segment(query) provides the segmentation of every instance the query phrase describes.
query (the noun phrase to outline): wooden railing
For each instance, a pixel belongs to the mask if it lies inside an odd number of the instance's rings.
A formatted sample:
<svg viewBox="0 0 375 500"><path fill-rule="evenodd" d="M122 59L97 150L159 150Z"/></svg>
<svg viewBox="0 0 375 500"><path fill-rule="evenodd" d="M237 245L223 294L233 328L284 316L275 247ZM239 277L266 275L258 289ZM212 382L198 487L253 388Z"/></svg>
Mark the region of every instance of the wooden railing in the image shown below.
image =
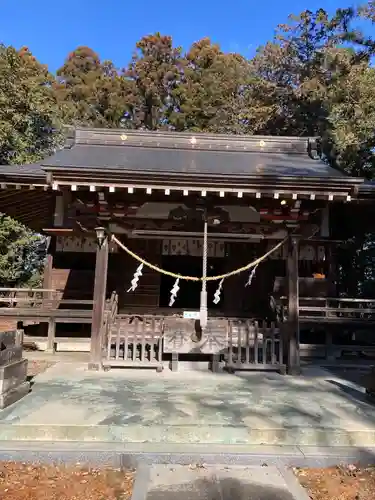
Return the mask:
<svg viewBox="0 0 375 500"><path fill-rule="evenodd" d="M57 308L62 309L92 309L93 304L93 300L63 299L64 293L65 292L58 290L34 288L0 288L0 315L2 309L16 308L27 309L25 308L53 309Z"/></svg>
<svg viewBox="0 0 375 500"><path fill-rule="evenodd" d="M375 360L375 346L360 344L361 345L353 344L335 344L326 341L326 344L312 344L300 343L300 357L306 359L317 359L329 361L337 361L350 363L360 361L371 361Z"/></svg>
<svg viewBox="0 0 375 500"><path fill-rule="evenodd" d="M320 323L363 324L375 322L375 299L334 298L299 297L299 314L300 320ZM283 296L281 300L284 321L286 319L287 313L287 299Z"/></svg>

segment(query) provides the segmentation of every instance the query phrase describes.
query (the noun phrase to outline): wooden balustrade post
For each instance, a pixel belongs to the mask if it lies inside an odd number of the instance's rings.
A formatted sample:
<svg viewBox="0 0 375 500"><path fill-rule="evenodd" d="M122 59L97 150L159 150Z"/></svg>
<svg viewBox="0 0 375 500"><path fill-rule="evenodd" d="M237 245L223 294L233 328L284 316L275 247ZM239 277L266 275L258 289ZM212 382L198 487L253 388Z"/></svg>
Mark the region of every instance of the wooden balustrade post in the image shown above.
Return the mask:
<svg viewBox="0 0 375 500"><path fill-rule="evenodd" d="M94 279L93 308L91 337L89 370L98 370L102 369L102 360L103 356L102 349L102 328L104 323L107 277L109 250L109 243L107 235L102 242L98 243L96 253L95 280Z"/></svg>
<svg viewBox="0 0 375 500"><path fill-rule="evenodd" d="M287 340L287 355L288 353L287 368L288 374L293 375L297 375L301 373L300 362L300 348L299 315L299 285L298 266L299 260L298 256L299 250L299 241L298 237L291 235L288 242L287 272L288 294L288 299Z"/></svg>
<svg viewBox="0 0 375 500"><path fill-rule="evenodd" d="M54 318L50 318L48 322L48 330L47 343L47 347L45 352L52 354L56 353L56 341L55 343L56 335L56 323Z"/></svg>
<svg viewBox="0 0 375 500"><path fill-rule="evenodd" d="M23 321L17 321L16 328L17 332L16 339L16 345L23 347L24 339L24 328Z"/></svg>

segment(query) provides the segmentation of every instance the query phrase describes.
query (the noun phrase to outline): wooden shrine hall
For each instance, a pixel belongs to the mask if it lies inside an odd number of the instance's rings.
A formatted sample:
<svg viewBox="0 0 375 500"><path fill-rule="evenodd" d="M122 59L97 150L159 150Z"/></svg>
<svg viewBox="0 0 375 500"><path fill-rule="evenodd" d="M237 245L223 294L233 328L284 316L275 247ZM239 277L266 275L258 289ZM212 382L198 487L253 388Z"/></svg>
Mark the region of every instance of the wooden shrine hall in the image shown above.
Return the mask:
<svg viewBox="0 0 375 500"><path fill-rule="evenodd" d="M229 370L250 369L274 369L298 374L300 368L299 333L303 324L338 324L349 317L358 325L375 319L368 301L337 298L335 246L340 239L337 229L350 212L365 218L373 209L375 189L362 178L354 178L322 161L317 138L267 137L93 129L83 128L70 131L64 147L38 164L0 167L0 210L49 238L43 290L3 289L0 308L0 317L48 324L48 346L53 350L56 324L87 325L91 328L91 367L148 366L161 370L166 358L176 370L179 356L188 354L212 356L212 366L215 370L222 361Z"/></svg>

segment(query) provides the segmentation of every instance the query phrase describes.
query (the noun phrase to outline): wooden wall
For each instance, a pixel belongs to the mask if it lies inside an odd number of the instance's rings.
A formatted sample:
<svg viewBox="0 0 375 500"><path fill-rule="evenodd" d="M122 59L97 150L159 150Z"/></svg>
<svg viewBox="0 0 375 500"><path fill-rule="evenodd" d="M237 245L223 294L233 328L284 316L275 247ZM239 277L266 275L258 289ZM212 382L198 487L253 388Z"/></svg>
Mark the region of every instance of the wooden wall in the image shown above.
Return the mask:
<svg viewBox="0 0 375 500"><path fill-rule="evenodd" d="M93 294L95 267L95 254L63 253L54 254L51 282L51 288L54 289L64 291L64 298L88 300L92 300Z"/></svg>
<svg viewBox="0 0 375 500"><path fill-rule="evenodd" d="M249 272L242 272L229 278L224 281L223 294L223 312L227 314L240 314L249 308L249 295L250 289L245 286L249 276ZM254 260L259 252L259 244L226 243L226 268L225 272L229 272L237 268L245 265ZM253 291L254 287L251 287L251 292Z"/></svg>
<svg viewBox="0 0 375 500"><path fill-rule="evenodd" d="M131 281L136 270L140 263L120 249L118 254L113 255L113 265L110 260L109 272L113 275L113 280L112 289L115 289L119 295L119 309L124 311L138 307L149 308L154 308L159 306L159 299L161 275L157 272L152 270L146 266L143 267L142 276L139 280L137 288L134 292L127 292L131 285ZM157 265L161 265L161 240L138 240L134 239L127 242L128 247L146 260Z"/></svg>
<svg viewBox="0 0 375 500"><path fill-rule="evenodd" d="M115 290L119 296L119 308L123 310L136 307L159 307L160 274L144 266L142 276L135 292L126 293L131 284L132 279L139 262L120 249L118 252L109 254L107 289L107 298ZM52 289L63 290L64 298L88 300L93 299L93 294L95 271L95 253L65 252L55 252L53 260L50 283ZM126 242L129 248L147 260L155 264L160 264L161 256L161 240L131 240Z"/></svg>

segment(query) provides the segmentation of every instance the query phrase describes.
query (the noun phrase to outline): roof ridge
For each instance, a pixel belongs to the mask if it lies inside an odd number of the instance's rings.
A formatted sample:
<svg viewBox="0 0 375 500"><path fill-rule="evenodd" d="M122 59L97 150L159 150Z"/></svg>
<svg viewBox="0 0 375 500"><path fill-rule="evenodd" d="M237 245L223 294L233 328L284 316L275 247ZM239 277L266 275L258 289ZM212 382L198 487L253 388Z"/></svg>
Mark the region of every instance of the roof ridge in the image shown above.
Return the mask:
<svg viewBox="0 0 375 500"><path fill-rule="evenodd" d="M300 137L233 135L183 132L159 131L148 131L117 129L105 129L75 128L74 133L74 140L70 134L65 147L70 148L75 145L135 146L144 148L213 151L235 151L265 153L276 153L311 154L317 151L318 137Z"/></svg>

